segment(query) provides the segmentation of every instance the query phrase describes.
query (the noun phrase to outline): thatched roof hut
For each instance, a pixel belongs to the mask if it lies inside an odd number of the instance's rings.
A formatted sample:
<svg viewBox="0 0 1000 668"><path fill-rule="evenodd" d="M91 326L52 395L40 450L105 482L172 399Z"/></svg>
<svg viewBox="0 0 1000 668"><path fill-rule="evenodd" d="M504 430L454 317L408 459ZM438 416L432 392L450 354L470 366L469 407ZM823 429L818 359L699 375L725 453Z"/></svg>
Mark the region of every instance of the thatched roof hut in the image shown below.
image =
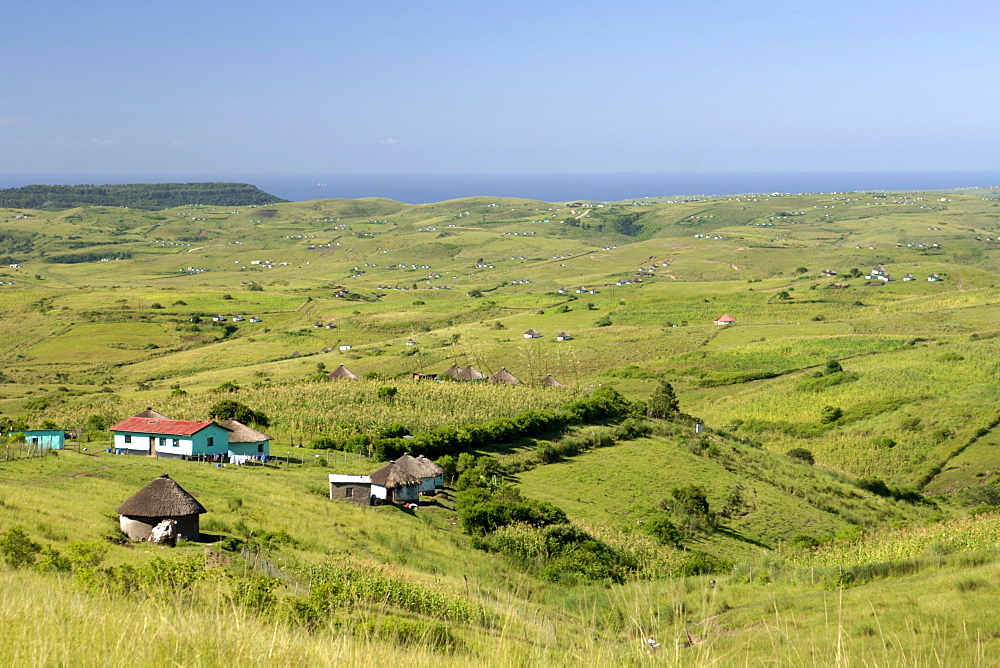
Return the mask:
<svg viewBox="0 0 1000 668"><path fill-rule="evenodd" d="M563 387L563 384L556 379L550 374L544 377L540 382L542 385L554 387Z"/></svg>
<svg viewBox="0 0 1000 668"><path fill-rule="evenodd" d="M234 419L230 419L219 422L219 425L231 431L228 437L229 443L252 443L272 440L271 436L256 430Z"/></svg>
<svg viewBox="0 0 1000 668"><path fill-rule="evenodd" d="M446 370L438 375L445 375L445 374L449 375L454 379L458 379L458 375L461 370L461 368L454 364Z"/></svg>
<svg viewBox="0 0 1000 668"><path fill-rule="evenodd" d="M463 369L459 370L456 377L460 380L467 381L483 380L487 377L475 368L471 364Z"/></svg>
<svg viewBox="0 0 1000 668"><path fill-rule="evenodd" d="M146 409L132 416L133 417L156 419L171 419L166 416L154 410L150 407L147 407Z"/></svg>
<svg viewBox="0 0 1000 668"><path fill-rule="evenodd" d="M120 514L120 528L131 540L146 540L155 526L165 519L172 519L176 521L178 535L189 540L196 540L200 537L199 524L199 515L208 512L195 498L164 473L119 505L115 512Z"/></svg>
<svg viewBox="0 0 1000 668"><path fill-rule="evenodd" d="M438 488L443 487L445 470L422 455L414 457L406 453L393 462L408 473L420 479L420 492L432 492Z"/></svg>
<svg viewBox="0 0 1000 668"><path fill-rule="evenodd" d="M499 371L493 374L489 379L492 382L514 385L520 385L524 384L503 366Z"/></svg>
<svg viewBox="0 0 1000 668"><path fill-rule="evenodd" d="M357 380L358 376L349 370L341 363L335 370L328 375L328 380L345 379Z"/></svg>
<svg viewBox="0 0 1000 668"><path fill-rule="evenodd" d="M421 479L394 462L391 462L369 475L373 489L373 493L379 494L373 487L383 487L386 492L384 498L399 503L418 501Z"/></svg>

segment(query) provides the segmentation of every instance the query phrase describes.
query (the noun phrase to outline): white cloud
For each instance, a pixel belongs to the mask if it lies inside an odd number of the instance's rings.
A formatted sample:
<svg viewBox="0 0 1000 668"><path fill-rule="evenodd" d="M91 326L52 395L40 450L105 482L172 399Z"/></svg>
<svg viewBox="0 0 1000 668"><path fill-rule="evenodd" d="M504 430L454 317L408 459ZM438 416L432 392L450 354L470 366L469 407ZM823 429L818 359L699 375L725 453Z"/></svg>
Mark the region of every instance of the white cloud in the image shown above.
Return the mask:
<svg viewBox="0 0 1000 668"><path fill-rule="evenodd" d="M380 139L376 141L377 144L385 146L395 146L398 142L397 140L390 138L385 139Z"/></svg>

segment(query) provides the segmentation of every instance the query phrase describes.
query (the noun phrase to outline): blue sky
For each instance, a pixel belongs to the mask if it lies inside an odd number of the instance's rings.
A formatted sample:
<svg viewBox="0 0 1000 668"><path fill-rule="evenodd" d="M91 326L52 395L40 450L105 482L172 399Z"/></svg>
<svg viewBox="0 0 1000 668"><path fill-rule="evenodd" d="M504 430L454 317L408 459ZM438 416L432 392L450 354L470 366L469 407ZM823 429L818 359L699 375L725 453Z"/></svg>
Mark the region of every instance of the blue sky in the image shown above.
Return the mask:
<svg viewBox="0 0 1000 668"><path fill-rule="evenodd" d="M697 1L533 2L337 0L120 2L38 1L7 3L0 49L0 174L427 173L1000 170L1000 89L995 82L1000 60L1000 3L972 1L908 2Z"/></svg>

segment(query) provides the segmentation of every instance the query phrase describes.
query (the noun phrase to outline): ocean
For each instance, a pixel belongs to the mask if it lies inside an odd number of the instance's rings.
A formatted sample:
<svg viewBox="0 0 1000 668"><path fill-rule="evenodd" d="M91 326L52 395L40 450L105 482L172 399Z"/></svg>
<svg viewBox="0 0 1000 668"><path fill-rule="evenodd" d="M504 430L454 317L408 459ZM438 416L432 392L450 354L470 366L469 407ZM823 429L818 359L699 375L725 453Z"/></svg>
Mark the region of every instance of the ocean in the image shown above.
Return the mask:
<svg viewBox="0 0 1000 668"><path fill-rule="evenodd" d="M20 187L31 184L91 184L222 181L250 183L271 194L293 201L338 198L384 197L412 204L428 203L472 196L514 197L554 202L577 200L615 201L647 197L708 196L754 193L822 193L867 190L932 190L1000 186L1000 171L962 171L916 172L667 173L495 174L162 174L38 174L0 175L0 188Z"/></svg>

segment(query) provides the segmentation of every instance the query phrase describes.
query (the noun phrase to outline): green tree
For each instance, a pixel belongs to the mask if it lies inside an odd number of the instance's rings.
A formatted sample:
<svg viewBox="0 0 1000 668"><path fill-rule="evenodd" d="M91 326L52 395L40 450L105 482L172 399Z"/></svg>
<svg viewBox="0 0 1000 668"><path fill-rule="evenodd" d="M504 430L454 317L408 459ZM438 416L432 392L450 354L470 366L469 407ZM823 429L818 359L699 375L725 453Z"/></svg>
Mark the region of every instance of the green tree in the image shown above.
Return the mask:
<svg viewBox="0 0 1000 668"><path fill-rule="evenodd" d="M263 427L270 426L269 418L263 413L252 409L243 404L233 400L222 400L213 405L209 411L210 418L221 420L232 419L245 424L252 424Z"/></svg>
<svg viewBox="0 0 1000 668"><path fill-rule="evenodd" d="M647 416L655 418L666 418L676 414L679 410L679 402L673 387L666 379L661 379L658 385L647 403Z"/></svg>

